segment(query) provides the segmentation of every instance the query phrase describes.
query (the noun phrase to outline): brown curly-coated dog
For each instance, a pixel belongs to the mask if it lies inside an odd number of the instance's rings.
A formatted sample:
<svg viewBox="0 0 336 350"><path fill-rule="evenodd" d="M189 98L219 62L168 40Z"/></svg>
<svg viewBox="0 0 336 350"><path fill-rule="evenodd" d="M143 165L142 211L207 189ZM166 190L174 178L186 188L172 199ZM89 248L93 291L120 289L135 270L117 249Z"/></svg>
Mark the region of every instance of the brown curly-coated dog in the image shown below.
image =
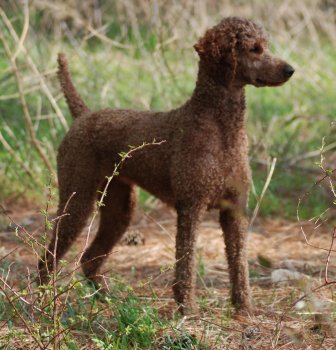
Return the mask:
<svg viewBox="0 0 336 350"><path fill-rule="evenodd" d="M248 311L251 307L246 249L247 239L247 222L245 214L251 175L248 159L248 148L245 124L245 84L251 84L258 87L281 85L293 75L294 69L285 62L272 56L268 50L266 35L260 26L249 20L236 17L228 17L207 31L194 47L200 57L197 84L191 97L183 106L168 112L107 109L92 113L82 100L72 83L64 55L59 55L59 77L64 94L75 121L60 146L58 156L58 176L60 193L58 215L62 215L67 202L66 211L69 215L62 217L45 258L41 258L39 267L42 281L47 278L47 270L53 266L53 255L57 235L56 261L62 257L84 227L97 199L97 194L120 159L119 152L130 150L128 145L137 146L147 142L166 140L159 146L148 146L136 151L123 165L119 174L111 182L104 205L101 209L100 224L96 237L82 257L83 269L86 277L97 282L97 272L107 255L119 240L130 223L135 204L134 185L138 185L177 210L176 263L176 272L173 292L183 314L190 312L194 305L195 283L195 245L198 225L205 211L212 208L219 208L221 225L223 230L232 288L231 293L232 302L237 307ZM76 194L68 201L74 191Z"/></svg>

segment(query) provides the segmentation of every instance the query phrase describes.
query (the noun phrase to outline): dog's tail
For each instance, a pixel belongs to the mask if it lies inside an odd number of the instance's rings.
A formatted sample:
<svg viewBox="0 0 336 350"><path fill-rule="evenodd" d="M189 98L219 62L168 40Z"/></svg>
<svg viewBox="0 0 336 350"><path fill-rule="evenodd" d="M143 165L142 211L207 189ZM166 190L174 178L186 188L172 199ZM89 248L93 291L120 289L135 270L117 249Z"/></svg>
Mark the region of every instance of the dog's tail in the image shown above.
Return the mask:
<svg viewBox="0 0 336 350"><path fill-rule="evenodd" d="M58 77L62 90L67 102L69 108L72 115L75 119L91 111L86 105L77 91L74 85L73 85L69 70L68 69L68 63L66 57L64 53L58 53Z"/></svg>

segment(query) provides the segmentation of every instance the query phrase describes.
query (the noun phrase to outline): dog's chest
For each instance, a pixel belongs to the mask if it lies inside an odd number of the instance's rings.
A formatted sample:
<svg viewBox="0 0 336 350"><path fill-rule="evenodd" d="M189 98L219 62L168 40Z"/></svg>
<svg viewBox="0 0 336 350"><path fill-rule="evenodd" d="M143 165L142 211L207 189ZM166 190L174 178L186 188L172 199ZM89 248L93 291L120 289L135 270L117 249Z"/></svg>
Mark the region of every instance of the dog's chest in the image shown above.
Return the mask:
<svg viewBox="0 0 336 350"><path fill-rule="evenodd" d="M223 135L222 131L217 124L203 123L188 129L179 140L178 146L172 156L171 171L171 179L175 192L187 197L192 193L192 197L202 198L207 197L211 206L215 206L227 193L236 191L240 188L244 188L248 187L250 176L247 153L248 153L247 140L244 130L240 131L235 130L235 134L230 133Z"/></svg>

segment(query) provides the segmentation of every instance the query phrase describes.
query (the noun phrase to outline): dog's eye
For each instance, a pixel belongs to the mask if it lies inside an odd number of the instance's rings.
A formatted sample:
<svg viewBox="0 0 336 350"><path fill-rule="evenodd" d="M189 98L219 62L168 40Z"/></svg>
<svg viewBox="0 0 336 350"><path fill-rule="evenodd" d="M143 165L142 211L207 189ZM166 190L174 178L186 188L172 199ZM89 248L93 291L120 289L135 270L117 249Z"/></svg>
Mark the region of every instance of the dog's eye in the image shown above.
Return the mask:
<svg viewBox="0 0 336 350"><path fill-rule="evenodd" d="M253 53L257 53L258 54L262 53L262 47L259 45L254 45L249 51Z"/></svg>

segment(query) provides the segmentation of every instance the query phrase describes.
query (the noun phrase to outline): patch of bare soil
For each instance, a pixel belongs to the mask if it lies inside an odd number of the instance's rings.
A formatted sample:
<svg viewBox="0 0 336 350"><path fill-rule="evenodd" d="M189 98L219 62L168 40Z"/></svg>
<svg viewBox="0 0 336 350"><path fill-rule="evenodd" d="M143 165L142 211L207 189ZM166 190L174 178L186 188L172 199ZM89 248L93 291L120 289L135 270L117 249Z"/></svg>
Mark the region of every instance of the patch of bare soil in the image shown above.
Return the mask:
<svg viewBox="0 0 336 350"><path fill-rule="evenodd" d="M208 349L336 349L336 335L334 321L336 309L332 286L310 294L311 289L323 284L327 257L331 242L331 230L325 226L315 230L311 223L305 223L303 227L312 246L306 244L299 223L273 219L264 219L257 221L249 236L248 252L252 291L255 307L255 315L237 315L229 316L228 298L229 294L228 269L224 253L224 243L221 230L217 221L217 214L209 213L201 225L197 242L198 290L200 310L198 314L181 320L181 327L202 338L211 339L213 331L214 344ZM157 296L159 313L169 318L177 311L172 298L173 269L175 250L175 213L166 207L159 207L148 214L139 210L128 232L131 238L122 240L115 248L104 265L104 273L107 278L117 275L143 294L145 284L150 286L147 298L154 289ZM5 261L7 266L11 266L13 276L18 279L24 278L28 270L33 271L36 267L37 259L29 247L23 244L15 234L15 226L3 215L1 220L0 245L0 258L8 254ZM35 210L24 210L20 209L9 213L15 222L37 237L44 231L43 216ZM66 256L70 260L74 260L86 245L87 230L82 234ZM329 280L336 279L336 264L331 253L328 269ZM306 292L310 295L303 301L292 307L293 303ZM218 332L222 334L225 346L216 344ZM94 236L93 228L90 238Z"/></svg>

